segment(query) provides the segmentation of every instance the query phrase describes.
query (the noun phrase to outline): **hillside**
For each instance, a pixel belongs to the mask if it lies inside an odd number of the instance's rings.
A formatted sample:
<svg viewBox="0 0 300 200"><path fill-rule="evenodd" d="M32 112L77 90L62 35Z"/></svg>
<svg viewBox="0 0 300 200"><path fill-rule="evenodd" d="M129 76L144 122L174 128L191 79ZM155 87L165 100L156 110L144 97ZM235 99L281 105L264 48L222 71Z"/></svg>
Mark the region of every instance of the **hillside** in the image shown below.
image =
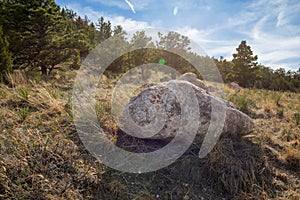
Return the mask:
<svg viewBox="0 0 300 200"><path fill-rule="evenodd" d="M10 75L9 80L11 87L0 84L0 119L0 199L143 199L147 200L156 199L281 199L300 199L300 94L291 92L277 92L265 90L251 89L234 90L226 86L227 98L239 109L253 118L255 125L254 132L239 141L232 141L228 139L221 138L211 153L205 159L199 159L194 153L193 145L184 156L171 165L158 171L144 174L131 174L116 171L107 167L92 157L82 144L77 133L73 122L70 99L76 70L67 69L56 71L46 81L41 79L36 75L16 72ZM117 143L123 139L109 114L109 97L116 80L108 79L101 82L100 86L106 93L101 102L97 107L99 121L103 124L111 139Z"/></svg>

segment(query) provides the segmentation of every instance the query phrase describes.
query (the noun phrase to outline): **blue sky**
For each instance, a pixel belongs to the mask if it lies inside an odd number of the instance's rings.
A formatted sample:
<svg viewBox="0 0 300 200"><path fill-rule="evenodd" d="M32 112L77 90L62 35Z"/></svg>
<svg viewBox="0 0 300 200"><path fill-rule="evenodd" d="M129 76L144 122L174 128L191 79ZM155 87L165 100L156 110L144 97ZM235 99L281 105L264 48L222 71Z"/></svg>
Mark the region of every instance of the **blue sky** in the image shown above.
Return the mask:
<svg viewBox="0 0 300 200"><path fill-rule="evenodd" d="M174 30L182 34L187 36L202 47L208 55L216 57L223 56L230 61L236 48L242 40L246 40L253 50L254 54L258 55L259 63L274 69L281 67L288 69L297 70L300 66L300 0L294 0L218 0L116 0L55 0L61 7L68 6L66 7L73 10L80 16L87 16L91 21L95 21L102 16L107 20L111 21L113 26L120 25L126 30L141 29L149 27Z"/></svg>

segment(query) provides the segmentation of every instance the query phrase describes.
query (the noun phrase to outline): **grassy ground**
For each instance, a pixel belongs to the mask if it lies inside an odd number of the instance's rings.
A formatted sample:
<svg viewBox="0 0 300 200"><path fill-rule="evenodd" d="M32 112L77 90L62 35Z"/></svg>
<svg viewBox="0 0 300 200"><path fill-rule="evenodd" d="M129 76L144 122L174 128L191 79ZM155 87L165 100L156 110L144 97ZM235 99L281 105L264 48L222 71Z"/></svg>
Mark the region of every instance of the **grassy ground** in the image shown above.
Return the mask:
<svg viewBox="0 0 300 200"><path fill-rule="evenodd" d="M228 99L232 101L238 108L252 117L256 126L253 134L249 136L253 142L258 144L262 147L264 155L266 159L267 165L273 172L273 185L277 191L276 199L300 199L300 143L300 123L299 119L300 107L300 94L288 92L279 92L260 90L251 90L245 89L238 92L231 90L228 91Z"/></svg>
<svg viewBox="0 0 300 200"><path fill-rule="evenodd" d="M86 150L79 139L72 119L70 98L72 90L72 86L76 71L55 72L47 81L42 81L37 74L29 74L30 80L21 73L14 73L10 78L11 87L1 84L0 91L0 199L135 199L139 200L166 199L294 199L300 199L300 94L249 89L234 90L226 87L227 99L234 103L238 108L253 118L256 126L254 131L244 138L221 138L211 153L205 159L199 159L196 154L199 150L199 145L192 145L186 153L177 161L168 167L155 172L144 174L131 174L116 171L105 166L91 156ZM131 140L123 136L116 126L112 118L109 114L111 92L116 81L107 79L99 84L102 92L98 94L97 112L99 120L108 132L110 138L120 146L127 148L126 143ZM146 145L146 141L133 141L139 145Z"/></svg>

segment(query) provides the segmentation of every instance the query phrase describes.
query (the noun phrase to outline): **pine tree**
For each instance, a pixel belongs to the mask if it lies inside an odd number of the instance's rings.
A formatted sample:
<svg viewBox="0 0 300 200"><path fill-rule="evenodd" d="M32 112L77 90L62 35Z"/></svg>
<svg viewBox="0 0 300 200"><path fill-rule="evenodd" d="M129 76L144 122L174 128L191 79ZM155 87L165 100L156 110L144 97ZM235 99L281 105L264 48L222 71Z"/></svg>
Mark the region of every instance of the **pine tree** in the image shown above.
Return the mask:
<svg viewBox="0 0 300 200"><path fill-rule="evenodd" d="M96 28L97 27L99 32L98 34L97 41L100 42L105 41L103 40L107 39L112 36L112 32L111 23L110 21L105 22L103 17L100 17L98 20L98 24L96 24Z"/></svg>
<svg viewBox="0 0 300 200"><path fill-rule="evenodd" d="M255 78L254 73L255 66L257 65L257 59L258 59L257 55L253 56L253 53L250 46L246 44L246 41L242 41L238 47L239 48L236 48L237 53L233 54L233 61L232 59L233 65L233 69L229 77L231 77L232 81L236 81L239 84L244 87L253 87Z"/></svg>
<svg viewBox="0 0 300 200"><path fill-rule="evenodd" d="M65 10L61 12L60 7L52 0L34 0L30 1L18 0L8 0L2 3L2 9L0 11L0 21L4 28L5 34L9 36L10 49L14 57L14 65L19 68L22 67L40 68L43 75L48 75L53 70L55 66L65 61L70 58L78 52L74 43L70 42L71 35L67 30L67 21L63 18L68 16L68 12Z"/></svg>
<svg viewBox="0 0 300 200"><path fill-rule="evenodd" d="M190 41L188 37L181 35L176 32L173 31L169 32L165 35L159 32L158 34L159 40L156 44L156 46L160 49L161 49L165 50L163 54L163 51L160 51L161 56L160 57L164 59L166 61L166 65L173 67L181 73L185 72L189 65L180 55L187 54L191 49L190 45Z"/></svg>
<svg viewBox="0 0 300 200"><path fill-rule="evenodd" d="M162 33L158 33L159 38L160 40L157 44L157 46L162 48L166 50L174 50L179 52L177 53L185 52L191 49L189 46L190 46L190 41L188 37L181 35L175 32L172 31L167 34L168 35L163 35Z"/></svg>
<svg viewBox="0 0 300 200"><path fill-rule="evenodd" d="M91 23L89 26L88 33L88 37L90 41L91 46L94 47L98 44L97 39L97 31L95 26L94 23Z"/></svg>
<svg viewBox="0 0 300 200"><path fill-rule="evenodd" d="M109 42L107 43L102 43L101 45L109 45L108 49L104 46L103 46L103 50L105 57L109 58L113 58L116 55L122 55L111 63L108 69L109 73L115 74L119 74L125 72L127 68L126 66L127 58L127 54L122 54L125 52L129 50L129 44L127 40L126 42L126 37L127 33L119 26L118 26L114 28L114 34L109 38Z"/></svg>

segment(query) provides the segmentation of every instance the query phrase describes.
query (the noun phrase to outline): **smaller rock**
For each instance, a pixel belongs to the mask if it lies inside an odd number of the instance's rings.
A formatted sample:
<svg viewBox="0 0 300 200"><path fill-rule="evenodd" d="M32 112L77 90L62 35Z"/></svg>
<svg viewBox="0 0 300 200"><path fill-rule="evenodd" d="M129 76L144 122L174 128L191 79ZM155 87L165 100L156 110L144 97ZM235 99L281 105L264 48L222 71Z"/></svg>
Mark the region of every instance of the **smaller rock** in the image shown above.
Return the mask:
<svg viewBox="0 0 300 200"><path fill-rule="evenodd" d="M236 90L240 90L241 88L241 86L238 86L240 85L234 82L230 82L232 83L229 83L229 87Z"/></svg>
<svg viewBox="0 0 300 200"><path fill-rule="evenodd" d="M208 91L208 89L206 85L199 79L198 78L196 74L191 72L187 72L189 73L186 73L180 76L179 79L180 80L184 80L189 82L200 88L204 89L204 90Z"/></svg>

